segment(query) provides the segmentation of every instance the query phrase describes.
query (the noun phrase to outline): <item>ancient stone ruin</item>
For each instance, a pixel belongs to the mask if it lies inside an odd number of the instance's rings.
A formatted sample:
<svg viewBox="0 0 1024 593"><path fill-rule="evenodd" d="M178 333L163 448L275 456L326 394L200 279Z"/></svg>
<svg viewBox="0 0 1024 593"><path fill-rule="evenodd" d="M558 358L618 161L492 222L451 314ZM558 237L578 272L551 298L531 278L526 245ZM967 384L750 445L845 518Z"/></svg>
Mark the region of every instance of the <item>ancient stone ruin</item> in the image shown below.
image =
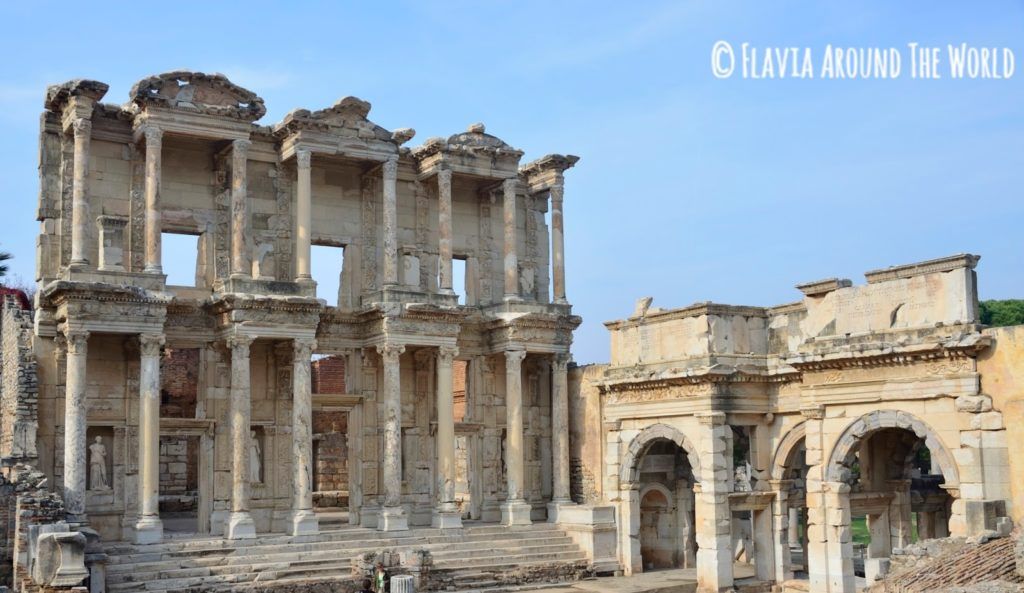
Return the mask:
<svg viewBox="0 0 1024 593"><path fill-rule="evenodd" d="M696 590L851 592L879 581L919 541L1003 537L1024 513L1024 330L979 325L974 255L961 255L869 272L865 286L834 279L800 285L801 301L772 307L701 304L666 311L641 298L631 316L610 323L611 363L576 368L569 355L573 331L580 323L566 297L563 227L564 174L578 158L553 154L522 164L523 154L479 125L408 148L413 129L387 130L369 120L370 103L350 96L323 110L294 109L276 125L262 125L263 100L220 75L180 71L146 78L134 85L125 104L104 103L107 84L77 79L47 90L41 122L37 290L31 303L19 293L0 294L0 523L0 585L23 591L352 591L381 564L399 587L423 590L502 589L678 567ZM313 249L330 248L337 294L317 296ZM163 265L171 260L195 262L186 285L168 284ZM854 525L866 525L868 544L853 538Z"/></svg>

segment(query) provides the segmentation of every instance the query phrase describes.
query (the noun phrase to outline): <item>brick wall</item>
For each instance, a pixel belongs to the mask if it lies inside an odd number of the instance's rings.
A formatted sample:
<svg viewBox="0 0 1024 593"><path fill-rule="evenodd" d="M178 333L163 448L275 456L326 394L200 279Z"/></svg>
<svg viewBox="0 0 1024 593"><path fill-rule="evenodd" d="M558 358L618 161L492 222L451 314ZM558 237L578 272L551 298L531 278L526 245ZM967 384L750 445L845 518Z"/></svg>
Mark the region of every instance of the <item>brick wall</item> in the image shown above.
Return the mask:
<svg viewBox="0 0 1024 593"><path fill-rule="evenodd" d="M313 413L313 430L316 443L315 449L316 453L314 482L316 490L322 492L339 492L348 490L348 481L347 412L326 412L318 411ZM335 506L333 503L325 506Z"/></svg>
<svg viewBox="0 0 1024 593"><path fill-rule="evenodd" d="M174 418L194 418L198 391L199 373L199 349L174 349L166 348L161 361L161 417Z"/></svg>
<svg viewBox="0 0 1024 593"><path fill-rule="evenodd" d="M455 360L453 364L453 382L454 404L454 414L456 422L465 419L466 407L467 381L468 361L460 360Z"/></svg>
<svg viewBox="0 0 1024 593"><path fill-rule="evenodd" d="M312 361L311 374L312 393L339 394L346 393L345 372L345 358L341 356L330 356Z"/></svg>

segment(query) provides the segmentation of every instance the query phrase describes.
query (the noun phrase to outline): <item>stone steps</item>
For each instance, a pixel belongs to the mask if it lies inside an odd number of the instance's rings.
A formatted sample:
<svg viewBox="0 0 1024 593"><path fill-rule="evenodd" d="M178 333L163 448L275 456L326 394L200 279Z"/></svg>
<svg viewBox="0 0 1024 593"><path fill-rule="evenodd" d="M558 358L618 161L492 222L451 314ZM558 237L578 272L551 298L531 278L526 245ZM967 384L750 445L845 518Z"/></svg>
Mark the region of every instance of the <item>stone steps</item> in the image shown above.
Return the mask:
<svg viewBox="0 0 1024 593"><path fill-rule="evenodd" d="M232 541L211 537L164 542L150 545L115 543L108 545L107 589L112 593L189 591L195 593L210 591L228 591L247 583L266 585L309 583L351 578L352 560L365 553L381 550L404 551L427 548L431 553L434 571L443 572L455 581L459 589L501 589L503 573L534 569L540 571L552 565L573 567L586 565L586 556L564 532L548 524L509 528L496 525L475 525L456 531L427 528L398 533L386 533L354 526L324 531L315 536L293 537L280 534L263 535L254 540Z"/></svg>

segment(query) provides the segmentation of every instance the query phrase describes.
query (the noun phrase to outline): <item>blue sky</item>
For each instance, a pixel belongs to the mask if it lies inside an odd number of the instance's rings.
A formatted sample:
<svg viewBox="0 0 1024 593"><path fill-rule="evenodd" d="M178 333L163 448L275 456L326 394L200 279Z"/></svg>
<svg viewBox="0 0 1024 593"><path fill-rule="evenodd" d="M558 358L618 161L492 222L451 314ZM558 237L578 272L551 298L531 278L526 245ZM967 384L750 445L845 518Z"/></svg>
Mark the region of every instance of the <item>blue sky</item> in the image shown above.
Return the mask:
<svg viewBox="0 0 1024 593"><path fill-rule="evenodd" d="M861 282L865 270L967 251L983 255L979 268L981 298L1024 298L1024 2L826 2L496 2L295 2L118 3L5 3L0 11L7 26L0 47L8 65L0 70L0 183L5 209L0 248L15 253L11 274L32 278L36 224L38 118L46 85L82 76L110 83L107 102L124 102L132 82L151 74L179 68L221 72L265 98L270 124L295 107L321 108L348 94L372 101L371 119L388 128L415 127L417 140L454 133L477 121L533 158L555 151L583 157L566 179L567 293L585 322L575 337L577 362L606 361L609 342L602 321L628 316L637 297L653 295L657 306L672 307L703 301L766 305L797 300L795 284L834 275ZM819 55L824 46L879 47L960 43L1012 48L1018 72L1009 80L773 80L715 79L710 68L711 45L720 40L757 46L809 47Z"/></svg>

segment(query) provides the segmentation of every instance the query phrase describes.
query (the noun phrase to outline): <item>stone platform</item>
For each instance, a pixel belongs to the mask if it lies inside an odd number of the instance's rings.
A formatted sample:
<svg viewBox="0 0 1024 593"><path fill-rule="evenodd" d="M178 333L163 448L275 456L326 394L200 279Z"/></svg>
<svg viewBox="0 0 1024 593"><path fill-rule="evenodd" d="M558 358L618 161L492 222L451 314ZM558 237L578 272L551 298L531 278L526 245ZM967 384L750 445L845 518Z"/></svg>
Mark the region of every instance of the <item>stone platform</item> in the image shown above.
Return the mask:
<svg viewBox="0 0 1024 593"><path fill-rule="evenodd" d="M565 532L552 525L544 524L516 527L483 524L469 526L461 530L417 529L395 534L348 525L313 536L263 535L253 540L228 540L217 537L200 536L147 545L114 542L105 546L111 560L107 569L107 591L114 593L145 591L233 591L252 588L259 591L291 590L295 587L320 583L338 583L340 592L344 583L353 581L353 559L368 553L388 551L404 556L418 550L429 550L432 559L431 580L461 590L493 589L511 585L573 581L592 574L586 555Z"/></svg>

